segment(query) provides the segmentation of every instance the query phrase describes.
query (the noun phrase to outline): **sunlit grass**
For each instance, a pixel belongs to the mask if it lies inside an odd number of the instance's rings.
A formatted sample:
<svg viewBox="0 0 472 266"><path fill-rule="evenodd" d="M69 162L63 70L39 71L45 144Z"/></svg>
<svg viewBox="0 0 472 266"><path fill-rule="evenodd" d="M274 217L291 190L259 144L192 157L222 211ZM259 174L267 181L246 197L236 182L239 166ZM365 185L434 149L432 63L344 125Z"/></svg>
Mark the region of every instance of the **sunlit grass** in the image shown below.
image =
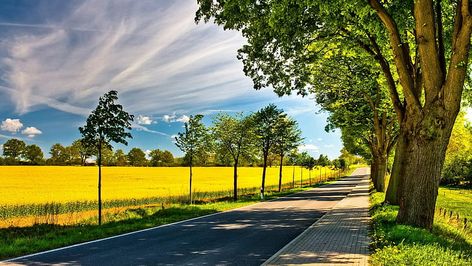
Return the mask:
<svg viewBox="0 0 472 266"><path fill-rule="evenodd" d="M472 233L455 226L442 217L436 216L435 223L431 232L427 230L405 225L400 225L395 223L396 216L398 212L398 206L382 205L384 193L373 193L371 199L372 208L371 211L373 226L372 239L372 248L375 250L371 257L371 265L472 265ZM449 193L445 191L446 195Z"/></svg>

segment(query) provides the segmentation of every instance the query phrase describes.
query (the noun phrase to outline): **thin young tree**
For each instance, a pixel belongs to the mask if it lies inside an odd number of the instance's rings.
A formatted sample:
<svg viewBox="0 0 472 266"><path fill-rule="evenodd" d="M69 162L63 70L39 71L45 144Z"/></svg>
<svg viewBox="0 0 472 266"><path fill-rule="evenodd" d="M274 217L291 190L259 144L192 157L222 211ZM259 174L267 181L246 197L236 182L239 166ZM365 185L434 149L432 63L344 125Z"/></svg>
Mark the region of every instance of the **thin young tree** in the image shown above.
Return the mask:
<svg viewBox="0 0 472 266"><path fill-rule="evenodd" d="M245 116L241 113L233 116L223 113L218 114L213 122L213 126L212 131L218 150L222 150L229 155L232 160L233 168L233 198L235 202L238 197L238 168L241 157L247 157L253 149L255 136L253 130L253 122L250 116Z"/></svg>
<svg viewBox="0 0 472 266"><path fill-rule="evenodd" d="M192 169L196 156L201 156L206 153L209 149L209 145L208 130L202 122L203 116L199 114L200 115L190 116L189 121L184 124L184 132L179 132L177 137L175 137L177 147L184 152L189 166L189 201L191 205L193 201L192 194L192 182L193 174Z"/></svg>
<svg viewBox="0 0 472 266"><path fill-rule="evenodd" d="M79 127L79 130L83 138L82 142L95 147L97 152L98 176L98 221L100 226L102 222L101 178L102 154L102 149L105 148L111 147L111 142L120 143L127 145L126 138L132 138L131 133L127 131L131 129L131 123L135 117L127 113L120 104L116 103L118 99L118 95L117 91L111 90L99 98L99 102L97 108L88 116L85 127Z"/></svg>
<svg viewBox="0 0 472 266"><path fill-rule="evenodd" d="M296 121L289 117L285 116L281 116L278 120L275 127L275 140L273 148L273 152L280 157L278 191L281 192L283 169L283 162L286 155L287 155L294 149L299 145L302 139L300 130Z"/></svg>
<svg viewBox="0 0 472 266"><path fill-rule="evenodd" d="M276 126L278 121L286 116L283 112L283 110L277 108L274 104L270 104L253 114L254 123L254 127L257 140L257 145L261 150L263 159L263 163L262 182L260 190L261 194L261 198L264 198L267 161L270 151L273 147L276 141Z"/></svg>

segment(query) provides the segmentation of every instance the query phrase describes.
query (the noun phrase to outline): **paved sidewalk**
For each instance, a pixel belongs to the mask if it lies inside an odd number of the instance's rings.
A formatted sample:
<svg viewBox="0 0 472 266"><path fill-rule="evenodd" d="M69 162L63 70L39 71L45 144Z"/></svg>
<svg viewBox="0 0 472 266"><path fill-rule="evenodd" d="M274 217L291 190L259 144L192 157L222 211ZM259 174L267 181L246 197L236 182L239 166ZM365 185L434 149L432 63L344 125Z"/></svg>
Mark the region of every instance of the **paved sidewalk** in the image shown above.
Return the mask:
<svg viewBox="0 0 472 266"><path fill-rule="evenodd" d="M291 265L296 264L325 265L368 265L369 249L369 244L370 240L368 236L370 217L368 212L369 206L369 169L364 168L356 170L353 175L346 180L346 182L357 183L354 189L329 212L311 226L291 242L269 259L262 265Z"/></svg>

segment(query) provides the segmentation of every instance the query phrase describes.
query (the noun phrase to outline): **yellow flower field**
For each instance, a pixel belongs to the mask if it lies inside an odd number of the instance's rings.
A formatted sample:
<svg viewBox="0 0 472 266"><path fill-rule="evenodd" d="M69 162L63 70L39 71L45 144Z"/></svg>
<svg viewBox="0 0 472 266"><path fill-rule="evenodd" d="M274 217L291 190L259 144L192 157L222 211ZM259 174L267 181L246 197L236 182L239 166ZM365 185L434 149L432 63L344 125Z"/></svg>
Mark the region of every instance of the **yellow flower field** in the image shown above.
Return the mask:
<svg viewBox="0 0 472 266"><path fill-rule="evenodd" d="M97 167L63 166L0 166L0 205L11 205L56 202L70 202L88 200L97 200ZM188 167L104 167L102 171L103 176L102 183L102 196L104 201L115 199L134 199L150 197L164 197L188 194ZM202 192L220 191L232 189L233 179L233 169L229 167L194 167L193 191ZM239 188L260 187L262 168L252 167L240 167L239 172ZM278 183L278 166L267 169L266 185L274 185ZM293 168L287 165L284 169L284 176L283 183L291 182ZM296 166L295 173L296 184L300 180L301 168ZM303 168L303 179L307 180L309 176L309 171ZM313 179L319 175L320 171L318 169L311 172ZM323 177L325 172L330 173L330 169L322 169Z"/></svg>

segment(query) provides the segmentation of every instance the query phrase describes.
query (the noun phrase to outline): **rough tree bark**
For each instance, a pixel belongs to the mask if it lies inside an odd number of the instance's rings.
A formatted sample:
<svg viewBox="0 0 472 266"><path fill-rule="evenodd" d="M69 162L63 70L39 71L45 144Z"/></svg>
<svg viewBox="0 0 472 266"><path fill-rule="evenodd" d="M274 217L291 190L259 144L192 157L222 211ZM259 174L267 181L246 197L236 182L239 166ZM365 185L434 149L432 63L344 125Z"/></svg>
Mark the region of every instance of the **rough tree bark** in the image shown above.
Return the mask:
<svg viewBox="0 0 472 266"><path fill-rule="evenodd" d="M399 200L402 192L401 187L402 178L404 175L403 171L404 169L402 161L403 159L408 157L408 155L405 150L406 150L404 138L402 135L399 135L395 150L395 155L393 164L392 171L386 193L385 198L385 202L392 205L399 205Z"/></svg>
<svg viewBox="0 0 472 266"><path fill-rule="evenodd" d="M413 11L415 20L415 33L416 41L417 61L413 64L407 42L403 42L395 20L390 15L379 0L369 0L370 4L384 25L389 37L394 62L405 99L405 106L399 106L395 103L398 99L392 99L397 109L401 109L398 114L399 118L404 151L400 165L403 176L400 183L402 193L399 199L400 209L397 218L397 222L431 229L432 227L440 175L444 160L447 146L455 120L459 111L464 83L467 72L472 26L471 8L469 0L457 0L457 10L454 20L454 30L452 35L451 46L452 51L448 68L446 66L441 9L441 2L437 1L435 10L432 0L415 0Z"/></svg>

